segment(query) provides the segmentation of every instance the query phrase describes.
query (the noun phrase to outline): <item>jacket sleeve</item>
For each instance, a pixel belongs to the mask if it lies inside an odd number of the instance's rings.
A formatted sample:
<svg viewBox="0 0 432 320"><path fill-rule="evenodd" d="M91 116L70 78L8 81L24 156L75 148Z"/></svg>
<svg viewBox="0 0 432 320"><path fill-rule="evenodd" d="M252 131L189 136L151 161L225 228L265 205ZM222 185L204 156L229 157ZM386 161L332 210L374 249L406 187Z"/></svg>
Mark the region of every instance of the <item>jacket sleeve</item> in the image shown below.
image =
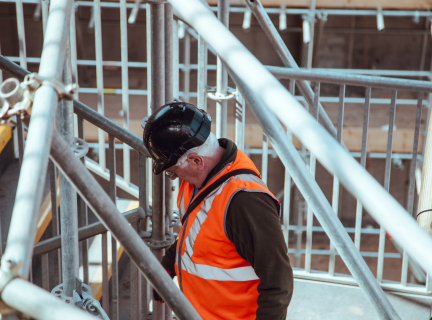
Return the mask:
<svg viewBox="0 0 432 320"><path fill-rule="evenodd" d="M161 261L162 266L172 274L175 275L175 259L177 243L177 239L171 246L166 249L164 257L162 259L162 263Z"/></svg>
<svg viewBox="0 0 432 320"><path fill-rule="evenodd" d="M287 249L278 216L277 206L271 197L265 194L256 192L245 192L241 191L234 196L228 209L226 219L227 236L233 243L239 255L250 263L261 282L258 286L259 295L257 300L258 308L256 312L256 320L286 320L287 309L293 295L293 274L287 253Z"/></svg>

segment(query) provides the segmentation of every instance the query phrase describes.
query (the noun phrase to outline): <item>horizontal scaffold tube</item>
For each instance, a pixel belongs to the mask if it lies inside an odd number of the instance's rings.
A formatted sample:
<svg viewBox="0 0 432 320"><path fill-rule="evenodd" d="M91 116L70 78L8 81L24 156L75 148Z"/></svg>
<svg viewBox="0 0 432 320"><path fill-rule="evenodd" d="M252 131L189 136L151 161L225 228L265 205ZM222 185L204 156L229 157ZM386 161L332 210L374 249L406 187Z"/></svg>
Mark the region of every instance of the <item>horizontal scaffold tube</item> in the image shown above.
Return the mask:
<svg viewBox="0 0 432 320"><path fill-rule="evenodd" d="M103 116L96 111L87 106L80 101L74 100L74 113L75 113L94 125L123 142L131 147L147 156L150 156L142 141L142 139L122 127L113 121ZM8 72L22 81L26 75L31 73L0 54L0 69Z"/></svg>
<svg viewBox="0 0 432 320"><path fill-rule="evenodd" d="M271 66L266 66L267 70L279 79L303 80L344 85L360 86L376 88L404 90L422 92L432 92L432 83L429 81L425 81L401 79L382 77L358 75L339 73L335 73L320 71Z"/></svg>
<svg viewBox="0 0 432 320"><path fill-rule="evenodd" d="M120 213L113 202L91 174L74 154L64 139L58 134L54 134L51 146L51 158L64 175L75 188L93 211L117 240L134 263L144 276L150 281L153 286L160 294L179 319L189 320L202 319L183 294L179 290L170 277L135 230L130 226L128 222Z"/></svg>
<svg viewBox="0 0 432 320"><path fill-rule="evenodd" d="M61 236L57 236L40 242L35 245L33 251L33 256L35 256L50 252L61 247ZM81 241L90 238L107 231L107 229L102 222L97 222L78 229L78 240ZM141 208L137 208L124 213L123 215L128 222L132 224L136 222L145 216L144 210Z"/></svg>

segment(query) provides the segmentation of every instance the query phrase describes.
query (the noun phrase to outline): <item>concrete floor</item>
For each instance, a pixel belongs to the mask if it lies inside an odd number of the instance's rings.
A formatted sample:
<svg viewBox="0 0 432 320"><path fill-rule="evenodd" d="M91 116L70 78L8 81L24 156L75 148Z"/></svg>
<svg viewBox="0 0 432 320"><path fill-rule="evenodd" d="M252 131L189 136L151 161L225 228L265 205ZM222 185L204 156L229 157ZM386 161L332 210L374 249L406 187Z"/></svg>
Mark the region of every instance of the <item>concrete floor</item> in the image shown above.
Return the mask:
<svg viewBox="0 0 432 320"><path fill-rule="evenodd" d="M311 320L324 319L328 320L345 319L355 320L366 319L370 320L379 318L376 312L360 288L351 286L296 279L294 285L294 294L288 310L287 320ZM431 319L431 309L432 297L405 294L385 293L402 320L427 320Z"/></svg>

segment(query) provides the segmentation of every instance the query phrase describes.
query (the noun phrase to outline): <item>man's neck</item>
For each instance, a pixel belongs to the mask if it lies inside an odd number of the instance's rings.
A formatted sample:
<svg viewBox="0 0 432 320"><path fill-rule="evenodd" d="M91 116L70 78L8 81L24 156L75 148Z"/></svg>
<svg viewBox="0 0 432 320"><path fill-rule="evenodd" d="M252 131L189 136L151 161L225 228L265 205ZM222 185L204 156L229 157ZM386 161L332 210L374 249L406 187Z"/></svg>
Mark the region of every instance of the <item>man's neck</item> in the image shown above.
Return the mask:
<svg viewBox="0 0 432 320"><path fill-rule="evenodd" d="M202 188L204 183L207 179L208 176L216 166L217 166L221 159L225 151L225 149L219 146L218 147L214 155L205 159L208 161L208 165L206 165L206 169L207 170L203 171L203 174L201 178L201 183L199 187L196 188Z"/></svg>

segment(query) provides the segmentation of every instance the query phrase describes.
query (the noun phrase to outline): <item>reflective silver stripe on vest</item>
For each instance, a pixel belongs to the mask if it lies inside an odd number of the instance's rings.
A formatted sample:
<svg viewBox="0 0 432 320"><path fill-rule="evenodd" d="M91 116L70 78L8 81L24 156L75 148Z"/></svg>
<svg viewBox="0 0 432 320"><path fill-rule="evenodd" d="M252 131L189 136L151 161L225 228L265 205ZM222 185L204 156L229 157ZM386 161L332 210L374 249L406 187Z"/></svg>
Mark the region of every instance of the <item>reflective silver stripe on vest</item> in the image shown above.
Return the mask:
<svg viewBox="0 0 432 320"><path fill-rule="evenodd" d="M227 281L243 281L260 280L251 266L228 269L223 269L202 264L197 264L192 261L189 256L185 254L182 257L182 270L201 278L208 280Z"/></svg>
<svg viewBox="0 0 432 320"><path fill-rule="evenodd" d="M221 194L224 188L227 184L236 180L249 181L257 182L259 181L249 179L254 176L243 174L229 179L205 198L189 231L188 235L184 241L185 247L185 252L181 257L181 269L189 273L204 279L222 281L243 281L260 280L251 266L228 269L224 269L206 265L194 263L191 259L193 252L195 241L203 223L206 220L208 212L212 206L214 200L217 195ZM178 259L176 254L176 263L178 266ZM182 193L181 204L184 198ZM265 186L261 180L261 185Z"/></svg>
<svg viewBox="0 0 432 320"><path fill-rule="evenodd" d="M185 210L184 197L184 192L185 188L183 188L180 200L179 209L180 220L181 219L182 219L186 212Z"/></svg>

